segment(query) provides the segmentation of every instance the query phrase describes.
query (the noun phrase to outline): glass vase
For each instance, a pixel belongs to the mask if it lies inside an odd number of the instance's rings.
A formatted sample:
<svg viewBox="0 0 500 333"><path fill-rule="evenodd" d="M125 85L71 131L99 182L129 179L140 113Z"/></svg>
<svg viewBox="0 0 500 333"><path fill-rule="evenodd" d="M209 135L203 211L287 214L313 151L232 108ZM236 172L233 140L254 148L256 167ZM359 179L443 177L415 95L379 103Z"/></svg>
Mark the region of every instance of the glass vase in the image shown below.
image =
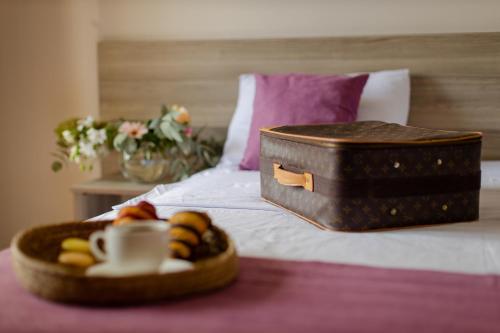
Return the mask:
<svg viewBox="0 0 500 333"><path fill-rule="evenodd" d="M135 182L144 183L157 183L168 178L169 176L170 164L167 155L157 152L151 152L140 149L132 154L129 154L125 152L122 153L121 166L121 172L125 178Z"/></svg>

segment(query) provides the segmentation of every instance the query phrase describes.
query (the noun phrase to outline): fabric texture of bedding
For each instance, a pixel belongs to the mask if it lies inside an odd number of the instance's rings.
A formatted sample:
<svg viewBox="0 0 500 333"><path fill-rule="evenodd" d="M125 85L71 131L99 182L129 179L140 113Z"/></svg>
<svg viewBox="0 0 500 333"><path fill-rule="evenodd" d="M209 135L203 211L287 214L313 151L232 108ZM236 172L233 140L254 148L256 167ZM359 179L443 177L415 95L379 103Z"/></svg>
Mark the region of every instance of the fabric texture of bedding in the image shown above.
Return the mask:
<svg viewBox="0 0 500 333"><path fill-rule="evenodd" d="M482 166L482 188L491 189L500 188L500 161L482 161L481 168Z"/></svg>
<svg viewBox="0 0 500 333"><path fill-rule="evenodd" d="M150 192L124 203L124 205L134 204L141 200L148 200L156 206L160 216L167 217L180 210L195 209L207 211L216 223L227 231L235 241L239 254L245 256L281 259L359 264L381 267L421 269L483 274L490 273L500 274L500 225L490 207L481 207L480 213L481 217L480 221L474 222L358 233L322 231L293 215L260 199L260 173L255 171L241 171L234 167L219 166L199 173L180 183L160 185ZM500 169L500 162L482 162L483 186L490 189L495 184L487 183ZM119 205L113 210L94 219L114 219Z"/></svg>
<svg viewBox="0 0 500 333"><path fill-rule="evenodd" d="M356 118L361 94L368 78L367 74L352 77L335 75L327 76L298 74L278 75L267 75L255 74L256 86L256 92L254 102L254 107L249 135L243 158L239 165L242 170L259 170L260 136L259 129L268 126L333 123L340 122L353 122Z"/></svg>
<svg viewBox="0 0 500 333"><path fill-rule="evenodd" d="M358 110L358 120L378 120L397 123L405 125L408 121L410 97L410 77L408 69L399 69L397 70L392 70L373 72L369 73L369 77L362 94ZM254 74L242 74L239 79L239 91L236 109L228 129L227 139L224 148L224 153L222 159L222 163L226 165L238 165L242 159L248 138L252 116L256 85Z"/></svg>

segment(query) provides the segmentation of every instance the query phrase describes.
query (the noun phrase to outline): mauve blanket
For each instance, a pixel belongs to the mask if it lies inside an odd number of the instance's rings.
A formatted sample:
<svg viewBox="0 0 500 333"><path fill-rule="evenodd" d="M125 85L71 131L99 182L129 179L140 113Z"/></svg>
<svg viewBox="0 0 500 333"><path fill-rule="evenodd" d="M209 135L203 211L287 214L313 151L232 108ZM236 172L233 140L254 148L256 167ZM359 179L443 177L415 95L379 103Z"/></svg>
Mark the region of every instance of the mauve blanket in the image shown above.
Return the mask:
<svg viewBox="0 0 500 333"><path fill-rule="evenodd" d="M40 299L23 290L16 281L11 267L9 251L0 252L0 332L12 333L21 332L115 332L119 333L134 332L218 332L459 332L500 332L500 291L499 276L490 275L484 276L427 271L375 268L350 265L241 258L241 272L236 282L221 291L175 301L142 306L121 308L96 308L61 305Z"/></svg>

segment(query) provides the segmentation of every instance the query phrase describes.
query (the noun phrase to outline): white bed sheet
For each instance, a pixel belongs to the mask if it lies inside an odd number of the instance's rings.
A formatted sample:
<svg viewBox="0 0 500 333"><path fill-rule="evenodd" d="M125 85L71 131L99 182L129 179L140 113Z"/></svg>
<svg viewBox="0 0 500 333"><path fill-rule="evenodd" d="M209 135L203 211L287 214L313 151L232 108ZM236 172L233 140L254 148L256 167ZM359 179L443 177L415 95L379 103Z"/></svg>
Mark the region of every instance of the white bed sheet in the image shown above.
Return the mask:
<svg viewBox="0 0 500 333"><path fill-rule="evenodd" d="M482 177L481 184L482 188L493 189L500 188L500 161L482 161L481 165L482 173Z"/></svg>
<svg viewBox="0 0 500 333"><path fill-rule="evenodd" d="M293 215L265 202L260 199L259 172L240 171L232 167L218 167L200 173L183 182L169 185L161 185L145 195L133 199L124 204L133 204L144 199L153 203L158 209L160 216L168 217L176 211L194 208L207 211L212 216L214 223L225 229L235 241L239 253L244 256L314 261L335 262L384 267L437 270L483 274L490 273L500 274L500 216L496 216L493 207L481 207L481 221L472 223L460 223L414 228L357 233L322 231ZM483 173L483 187L490 188L500 187L500 162L489 162L482 165ZM94 219L113 219L117 210L99 216Z"/></svg>

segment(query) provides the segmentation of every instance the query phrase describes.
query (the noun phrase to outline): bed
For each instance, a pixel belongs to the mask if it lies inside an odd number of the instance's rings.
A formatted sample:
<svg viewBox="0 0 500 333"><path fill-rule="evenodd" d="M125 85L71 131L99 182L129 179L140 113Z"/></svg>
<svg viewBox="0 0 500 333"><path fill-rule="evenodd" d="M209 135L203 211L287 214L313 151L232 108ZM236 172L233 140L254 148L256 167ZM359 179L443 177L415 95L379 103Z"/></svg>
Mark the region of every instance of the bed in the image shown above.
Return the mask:
<svg viewBox="0 0 500 333"><path fill-rule="evenodd" d="M259 173L255 171L239 171L236 165L222 163L215 168L203 171L180 183L161 185L149 192L122 205L132 204L145 199L157 206L159 215L167 217L179 210L204 210L235 240L238 252L242 257L240 279L226 291L192 300L127 309L106 309L104 313L94 309L71 309L28 299L21 300L25 313L45 312L44 323L27 323L24 327L40 330L46 328L72 329L80 318L89 318L89 323L73 331L170 331L222 332L384 331L429 332L455 331L488 332L500 330L500 161L500 45L500 33L473 34L230 41L175 42L103 41L99 48L101 108L103 118L127 117L144 118L157 113L157 104L170 100L187 105L195 119L219 132L229 123L237 94L236 76L248 72L273 72L346 73L408 67L412 75L412 92L409 125L437 128L481 130L484 134L480 220L476 222L354 233L323 231L260 199ZM120 205L112 210L92 220L113 219ZM103 164L103 172L115 172L113 160ZM11 292L6 299L15 304L21 302ZM9 322L2 327L19 328L15 323ZM8 286L8 282L0 281L0 287ZM16 320L24 320L19 313Z"/></svg>
<svg viewBox="0 0 500 333"><path fill-rule="evenodd" d="M356 233L340 232L326 232L309 224L296 216L262 200L260 196L260 182L259 171L240 171L236 167L220 166L200 173L183 182L169 185L160 185L147 194L133 199L121 205L115 206L115 210L102 215L94 219L113 219L121 206L135 204L142 200L147 200L156 206L161 216L170 216L177 211L193 209L207 211L221 227L228 231L235 240L240 255L253 257L310 261L335 262L383 267L424 269L483 274L493 273L500 274L500 208L495 205L500 191L498 174L500 163L486 163L483 167L486 171L486 179L483 183L481 206L481 218L479 222L409 228L394 230Z"/></svg>
<svg viewBox="0 0 500 333"><path fill-rule="evenodd" d="M236 240L241 254L250 256L351 263L390 267L416 268L479 273L498 273L498 261L494 256L497 240L494 235L496 208L494 204L499 186L500 160L500 33L461 34L255 40L147 42L141 41L103 41L99 48L101 112L106 119L125 114L130 118L155 115L158 103L174 100L186 105L193 114L193 119L212 128L226 127L233 114L238 94L237 77L242 73L256 72L277 73L300 72L318 74L368 72L387 69L408 68L411 74L411 95L408 125L455 130L481 130L483 135L481 222L360 234L338 233L324 233L260 199L258 172L238 171L237 160L224 160L218 167L201 173L182 183L160 186L144 196L126 203L131 204L141 199L151 200L166 216L179 209L207 209ZM103 166L105 172L114 172L114 161ZM113 218L113 211L98 218ZM446 255L432 256L436 249ZM298 247L293 240L305 245ZM368 246L364 251L359 246Z"/></svg>

